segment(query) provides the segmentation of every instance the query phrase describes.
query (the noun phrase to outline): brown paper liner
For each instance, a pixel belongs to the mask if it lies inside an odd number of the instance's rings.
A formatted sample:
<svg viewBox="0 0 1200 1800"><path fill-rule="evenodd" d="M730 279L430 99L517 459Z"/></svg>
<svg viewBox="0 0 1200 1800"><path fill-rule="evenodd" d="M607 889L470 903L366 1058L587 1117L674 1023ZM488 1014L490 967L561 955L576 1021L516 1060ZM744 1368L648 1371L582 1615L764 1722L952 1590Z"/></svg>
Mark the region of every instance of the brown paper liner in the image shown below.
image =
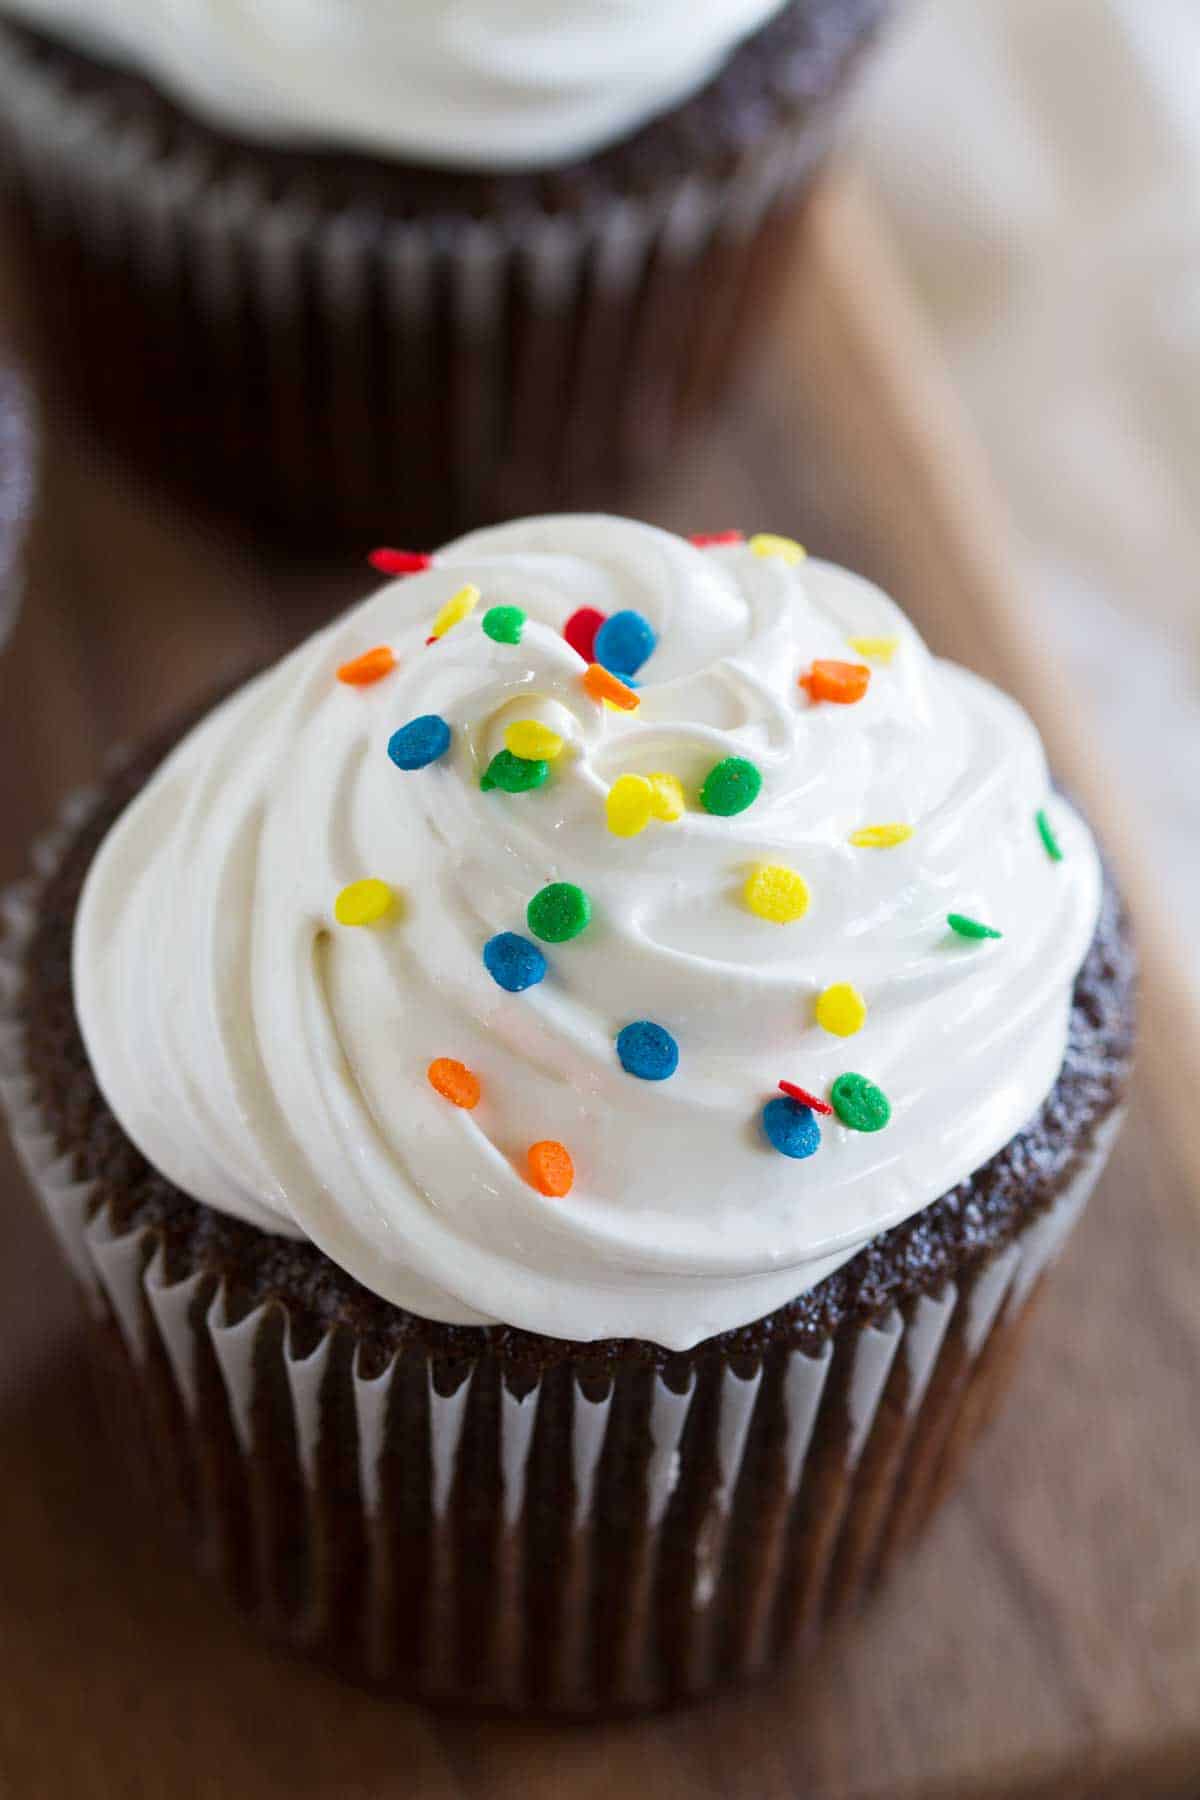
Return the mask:
<svg viewBox="0 0 1200 1800"><path fill-rule="evenodd" d="M456 215L406 221L366 207L339 209L265 175L247 151L216 167L206 143L181 131L170 143L127 101L82 91L52 59L35 60L23 40L0 29L0 118L32 335L44 379L109 438L209 499L303 538L391 538L428 546L495 518L574 505L610 504L670 450L684 422L711 402L786 258L784 241L832 136L840 93L816 99L806 120L764 125L763 140L719 175L660 184L655 192L495 222Z"/></svg>
<svg viewBox="0 0 1200 1800"><path fill-rule="evenodd" d="M86 1295L96 1338L101 1388L126 1445L173 1502L201 1565L276 1638L326 1659L354 1678L411 1695L494 1708L588 1715L661 1706L765 1669L792 1645L813 1646L828 1620L852 1608L927 1520L1005 1385L1036 1287L1087 1199L1121 1118L1114 1110L1061 1198L1005 1248L866 1327L840 1330L816 1355L777 1346L761 1358L731 1357L717 1346L658 1371L640 1359L599 1371L587 1351L544 1372L510 1363L499 1349L466 1361L402 1350L385 1369L367 1367L347 1329L302 1337L278 1302L238 1314L214 1274L171 1270L153 1230L120 1230L44 1125L26 1066L18 992L37 886L26 882L4 896L0 965L0 1096L19 1155ZM46 873L95 801L77 795L36 859Z"/></svg>

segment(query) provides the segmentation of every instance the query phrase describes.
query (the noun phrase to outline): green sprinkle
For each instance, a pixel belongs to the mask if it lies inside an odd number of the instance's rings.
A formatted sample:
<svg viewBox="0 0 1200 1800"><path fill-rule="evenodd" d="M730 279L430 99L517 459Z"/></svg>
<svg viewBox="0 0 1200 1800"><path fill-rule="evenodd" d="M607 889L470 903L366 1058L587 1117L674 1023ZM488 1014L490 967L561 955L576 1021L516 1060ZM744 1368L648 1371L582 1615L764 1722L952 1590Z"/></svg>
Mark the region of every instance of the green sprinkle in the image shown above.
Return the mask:
<svg viewBox="0 0 1200 1800"><path fill-rule="evenodd" d="M482 626L484 633L497 643L520 644L526 615L519 607L509 605L491 607L483 616Z"/></svg>
<svg viewBox="0 0 1200 1800"><path fill-rule="evenodd" d="M861 1074L848 1072L838 1077L833 1084L830 1097L838 1117L850 1129L866 1133L878 1132L889 1123L891 1116L891 1104L881 1089Z"/></svg>
<svg viewBox="0 0 1200 1800"><path fill-rule="evenodd" d="M737 815L746 809L757 799L762 787L762 775L758 768L746 759L731 757L718 762L709 772L700 790L700 802L709 813L725 817Z"/></svg>
<svg viewBox="0 0 1200 1800"><path fill-rule="evenodd" d="M549 775L549 763L543 760L521 759L505 748L493 757L479 785L484 792L499 788L509 793L521 793L530 791L544 785Z"/></svg>
<svg viewBox="0 0 1200 1800"><path fill-rule="evenodd" d="M589 924L591 917L591 903L586 893L573 883L558 882L547 886L538 892L528 904L527 913L528 926L535 936L546 942L561 943L578 936Z"/></svg>
<svg viewBox="0 0 1200 1800"><path fill-rule="evenodd" d="M1058 862L1063 861L1063 852L1045 810L1041 809L1036 813L1036 824L1044 846L1051 860Z"/></svg>
<svg viewBox="0 0 1200 1800"><path fill-rule="evenodd" d="M987 939L998 939L1003 936L1002 932L966 915L954 912L947 914L947 923L954 932L965 938L978 940Z"/></svg>

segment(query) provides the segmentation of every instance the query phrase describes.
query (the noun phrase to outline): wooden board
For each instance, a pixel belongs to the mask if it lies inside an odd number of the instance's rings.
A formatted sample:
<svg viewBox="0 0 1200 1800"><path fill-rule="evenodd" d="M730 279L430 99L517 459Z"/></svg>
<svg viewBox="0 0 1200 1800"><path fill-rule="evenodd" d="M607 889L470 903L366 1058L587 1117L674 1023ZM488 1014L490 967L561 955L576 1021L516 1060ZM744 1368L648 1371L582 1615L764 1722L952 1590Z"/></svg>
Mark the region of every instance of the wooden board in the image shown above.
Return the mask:
<svg viewBox="0 0 1200 1800"><path fill-rule="evenodd" d="M6 1231L0 1267L0 1454L5 1497L0 1549L0 1794L109 1797L486 1796L493 1800L614 1800L629 1793L750 1800L1193 1795L1200 1784L1200 1440L1196 1431L1200 1272L1199 1028L1173 977L1175 946L1121 798L1099 760L1097 726L1066 703L1061 672L1044 661L1032 607L1011 576L1002 512L860 196L843 182L816 207L783 313L724 425L637 504L645 515L690 530L734 523L795 533L888 584L936 646L1006 681L1036 712L1059 769L1105 826L1137 901L1147 961L1143 1062L1131 1121L1111 1169L1037 1316L1012 1401L930 1535L867 1615L840 1630L814 1666L790 1666L763 1686L681 1715L599 1730L474 1722L383 1702L265 1650L192 1575L164 1557L153 1523L137 1510L91 1416L75 1298L5 1152L0 1177ZM25 611L0 672L0 881L22 872L29 835L50 820L57 796L92 777L107 746L140 735L217 677L288 643L365 585L361 567L314 573L265 562L97 462L66 430L51 428Z"/></svg>

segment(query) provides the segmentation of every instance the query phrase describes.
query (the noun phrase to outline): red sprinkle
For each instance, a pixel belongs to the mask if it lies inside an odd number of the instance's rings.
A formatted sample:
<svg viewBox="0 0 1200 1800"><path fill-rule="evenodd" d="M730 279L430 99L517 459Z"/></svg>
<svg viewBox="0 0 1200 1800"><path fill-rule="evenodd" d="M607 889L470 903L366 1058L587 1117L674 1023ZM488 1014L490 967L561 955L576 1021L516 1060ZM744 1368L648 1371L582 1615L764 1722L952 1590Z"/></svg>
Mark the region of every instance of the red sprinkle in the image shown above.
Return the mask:
<svg viewBox="0 0 1200 1800"><path fill-rule="evenodd" d="M379 548L371 552L368 559L371 566L381 573L397 577L420 573L432 567L433 558L429 554L399 549Z"/></svg>
<svg viewBox="0 0 1200 1800"><path fill-rule="evenodd" d="M832 1115L834 1109L831 1105L813 1095L803 1088L787 1080L781 1080L778 1085L782 1093L819 1114L824 1115Z"/></svg>
<svg viewBox="0 0 1200 1800"><path fill-rule="evenodd" d="M606 614L593 607L582 607L570 616L563 629L563 636L571 647L589 664L594 661L594 644L597 633L606 620Z"/></svg>
<svg viewBox="0 0 1200 1800"><path fill-rule="evenodd" d="M429 637L425 641L425 646L429 647L439 642L438 636L434 635Z"/></svg>
<svg viewBox="0 0 1200 1800"><path fill-rule="evenodd" d="M692 545L702 548L736 544L744 541L744 532L735 529L722 531L692 534L689 540Z"/></svg>

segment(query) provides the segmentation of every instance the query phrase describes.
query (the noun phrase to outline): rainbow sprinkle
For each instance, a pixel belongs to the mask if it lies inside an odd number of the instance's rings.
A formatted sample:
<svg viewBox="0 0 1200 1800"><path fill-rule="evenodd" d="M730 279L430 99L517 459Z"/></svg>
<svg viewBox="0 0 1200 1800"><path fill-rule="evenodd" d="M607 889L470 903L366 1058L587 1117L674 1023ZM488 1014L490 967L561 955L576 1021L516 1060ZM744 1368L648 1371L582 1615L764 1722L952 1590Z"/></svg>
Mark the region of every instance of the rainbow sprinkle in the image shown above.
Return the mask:
<svg viewBox="0 0 1200 1800"><path fill-rule="evenodd" d="M544 785L550 774L549 763L542 759L521 758L506 749L497 753L491 760L480 781L481 790L485 792L497 789L513 794L529 792Z"/></svg>
<svg viewBox="0 0 1200 1800"><path fill-rule="evenodd" d="M534 936L546 942L559 943L573 939L585 930L591 919L591 902L586 893L576 885L568 882L555 882L544 887L530 901L527 908L527 922Z"/></svg>
<svg viewBox="0 0 1200 1800"><path fill-rule="evenodd" d="M469 616L474 611L480 600L480 590L471 583L460 588L441 608L434 619L431 634L432 639L436 641Z"/></svg>
<svg viewBox="0 0 1200 1800"><path fill-rule="evenodd" d="M842 705L856 704L866 696L871 678L871 671L867 666L831 659L817 659L798 679L798 684L805 689L814 703L822 701Z"/></svg>
<svg viewBox="0 0 1200 1800"><path fill-rule="evenodd" d="M486 611L481 622L484 633L495 642L513 645L520 644L527 616L521 608L511 605L502 605L490 608Z"/></svg>
<svg viewBox="0 0 1200 1800"><path fill-rule="evenodd" d="M497 984L507 992L520 993L541 982L547 973L547 960L543 953L529 940L513 932L505 932L493 936L484 947L483 958L485 966Z"/></svg>
<svg viewBox="0 0 1200 1800"><path fill-rule="evenodd" d="M395 905L395 892L388 883L376 878L365 878L349 884L340 891L334 903L334 917L338 924L349 927L364 927L378 922L392 915Z"/></svg>
<svg viewBox="0 0 1200 1800"><path fill-rule="evenodd" d="M650 822L654 811L654 790L648 778L635 774L624 774L617 778L610 789L606 799L606 819L609 832L621 838L629 838L639 835Z"/></svg>
<svg viewBox="0 0 1200 1800"><path fill-rule="evenodd" d="M1064 854L1045 809L1040 809L1035 816L1037 828L1044 847L1051 860L1057 863L1064 860Z"/></svg>
<svg viewBox="0 0 1200 1800"><path fill-rule="evenodd" d="M756 868L747 879L743 891L745 903L749 910L761 919L780 924L792 923L803 917L809 908L810 898L807 884L797 872L783 865L763 864Z"/></svg>
<svg viewBox="0 0 1200 1800"><path fill-rule="evenodd" d="M585 689L595 700L605 702L622 711L635 711L640 704L639 696L616 676L595 661L587 668L582 679Z"/></svg>
<svg viewBox="0 0 1200 1800"><path fill-rule="evenodd" d="M549 1198L561 1198L569 1194L574 1184L575 1174L573 1161L568 1150L562 1143L552 1140L545 1140L531 1145L527 1153L527 1160L530 1182L537 1192Z"/></svg>
<svg viewBox="0 0 1200 1800"><path fill-rule="evenodd" d="M947 915L947 923L953 932L964 938L973 940L1000 939L1004 935L1001 931L966 915L952 912Z"/></svg>
<svg viewBox="0 0 1200 1800"><path fill-rule="evenodd" d="M819 1026L832 1035L847 1037L856 1034L867 1021L867 1005L858 989L846 982L828 986L819 996L816 1003L816 1019Z"/></svg>
<svg viewBox="0 0 1200 1800"><path fill-rule="evenodd" d="M851 1129L863 1133L871 1133L881 1130L890 1122L892 1106L880 1088L861 1074L847 1071L836 1079L831 1090L833 1106L841 1122Z"/></svg>
<svg viewBox="0 0 1200 1800"><path fill-rule="evenodd" d="M750 538L748 547L755 556L762 559L779 559L787 566L797 566L807 559L807 551L797 542L790 538L769 533L759 533Z"/></svg>
<svg viewBox="0 0 1200 1800"><path fill-rule="evenodd" d="M617 1036L616 1045L621 1066L629 1074L645 1081L656 1082L668 1079L676 1072L679 1062L679 1047L673 1035L662 1026L650 1020L638 1020L624 1027Z"/></svg>
<svg viewBox="0 0 1200 1800"><path fill-rule="evenodd" d="M392 671L396 666L396 659L390 647L381 645L368 650L356 657L340 665L336 672L338 681L348 686L363 687L374 684Z"/></svg>
<svg viewBox="0 0 1200 1800"><path fill-rule="evenodd" d="M564 747L564 738L542 722L530 719L513 722L506 728L504 736L505 747L515 756L527 760L553 761L559 757Z"/></svg>
<svg viewBox="0 0 1200 1800"><path fill-rule="evenodd" d="M595 655L595 639L606 618L604 613L592 607L581 607L570 616L563 628L563 636L567 642L585 662L590 664L598 660Z"/></svg>
<svg viewBox="0 0 1200 1800"><path fill-rule="evenodd" d="M440 715L428 714L417 717L393 733L388 744L388 756L398 768L407 771L419 770L440 759L449 750L452 738L451 727Z"/></svg>
<svg viewBox="0 0 1200 1800"><path fill-rule="evenodd" d="M665 822L676 822L682 817L686 809L684 791L678 778L671 773L655 772L646 776L652 791L652 806L655 819Z"/></svg>
<svg viewBox="0 0 1200 1800"><path fill-rule="evenodd" d="M787 1080L780 1080L778 1084L780 1091L802 1105L823 1116L833 1116L833 1107L807 1090Z"/></svg>
<svg viewBox="0 0 1200 1800"><path fill-rule="evenodd" d="M427 570L433 565L433 558L429 554L400 549L378 548L370 553L368 561L377 572L394 577L410 576Z"/></svg>
<svg viewBox="0 0 1200 1800"><path fill-rule="evenodd" d="M700 803L709 813L723 817L735 816L748 808L759 796L763 783L762 774L756 765L744 758L729 757L721 760L708 772L700 791Z"/></svg>
<svg viewBox="0 0 1200 1800"><path fill-rule="evenodd" d="M627 682L635 676L656 648L658 638L653 628L643 615L633 610L624 610L607 617L594 636L593 659Z"/></svg>
<svg viewBox="0 0 1200 1800"><path fill-rule="evenodd" d="M890 665L900 644L899 637L862 637L848 640L850 647L859 655L884 666Z"/></svg>
<svg viewBox="0 0 1200 1800"><path fill-rule="evenodd" d="M780 1095L771 1099L764 1106L761 1117L763 1130L772 1147L782 1155L798 1160L806 1159L816 1153L821 1143L821 1131L811 1108L790 1097Z"/></svg>
<svg viewBox="0 0 1200 1800"><path fill-rule="evenodd" d="M481 1087L477 1076L465 1065L459 1061L448 1058L439 1058L431 1062L427 1071L428 1080L437 1092L457 1107L472 1111L477 1106L481 1097Z"/></svg>
<svg viewBox="0 0 1200 1800"><path fill-rule="evenodd" d="M911 825L900 823L888 823L863 827L850 834L849 841L851 845L861 848L883 849L895 847L906 842L914 836L914 829Z"/></svg>

